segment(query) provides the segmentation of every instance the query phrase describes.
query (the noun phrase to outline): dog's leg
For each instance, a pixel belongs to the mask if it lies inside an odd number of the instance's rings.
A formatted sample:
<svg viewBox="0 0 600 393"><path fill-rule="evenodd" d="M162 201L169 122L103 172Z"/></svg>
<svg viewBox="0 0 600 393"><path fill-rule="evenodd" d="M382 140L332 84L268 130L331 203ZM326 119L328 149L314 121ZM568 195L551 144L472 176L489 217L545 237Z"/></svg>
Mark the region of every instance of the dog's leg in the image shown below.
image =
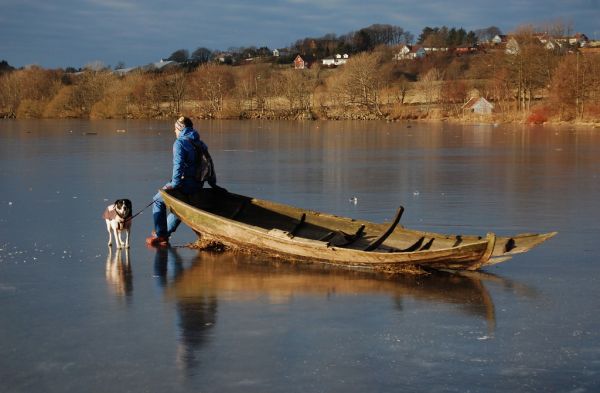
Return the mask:
<svg viewBox="0 0 600 393"><path fill-rule="evenodd" d="M113 228L114 230L115 239L117 246L118 249L121 249L122 247L122 243L120 233L117 228Z"/></svg>
<svg viewBox="0 0 600 393"><path fill-rule="evenodd" d="M109 247L112 246L112 230L109 219L104 221L106 221L107 229L109 236L108 245Z"/></svg>
<svg viewBox="0 0 600 393"><path fill-rule="evenodd" d="M129 243L130 233L130 229L125 229L125 248L129 249L128 248L130 247Z"/></svg>

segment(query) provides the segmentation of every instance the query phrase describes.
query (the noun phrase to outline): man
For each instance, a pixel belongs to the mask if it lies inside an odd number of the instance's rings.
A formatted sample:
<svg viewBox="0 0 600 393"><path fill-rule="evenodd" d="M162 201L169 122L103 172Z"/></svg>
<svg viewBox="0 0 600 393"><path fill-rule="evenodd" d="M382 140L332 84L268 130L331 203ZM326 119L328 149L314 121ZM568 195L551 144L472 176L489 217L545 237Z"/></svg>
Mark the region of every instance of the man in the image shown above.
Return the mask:
<svg viewBox="0 0 600 393"><path fill-rule="evenodd" d="M216 177L212 166L212 162L206 146L200 139L198 132L194 130L192 121L187 117L182 116L175 123L174 130L176 135L176 139L173 145L173 168L171 181L165 185L162 189L175 189L184 195L192 195L198 192L203 186L205 178L213 188L225 191L226 190L216 185ZM153 216L155 229L153 234L146 239L146 244L152 246L168 246L170 235L175 232L181 221L172 213L167 214L167 208L159 191L154 197ZM198 156L200 151L206 152L206 164L210 168L198 168L202 163ZM205 174L199 179L199 171Z"/></svg>

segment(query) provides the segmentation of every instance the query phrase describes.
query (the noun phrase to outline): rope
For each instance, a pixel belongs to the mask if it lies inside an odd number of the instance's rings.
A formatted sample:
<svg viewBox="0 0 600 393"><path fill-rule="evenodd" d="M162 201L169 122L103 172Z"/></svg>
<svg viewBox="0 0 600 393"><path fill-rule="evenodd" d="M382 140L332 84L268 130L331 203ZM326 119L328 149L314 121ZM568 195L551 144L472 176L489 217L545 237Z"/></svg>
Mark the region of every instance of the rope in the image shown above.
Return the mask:
<svg viewBox="0 0 600 393"><path fill-rule="evenodd" d="M133 215L125 221L130 221L132 220L153 204L156 202L153 199L151 202L134 215Z"/></svg>

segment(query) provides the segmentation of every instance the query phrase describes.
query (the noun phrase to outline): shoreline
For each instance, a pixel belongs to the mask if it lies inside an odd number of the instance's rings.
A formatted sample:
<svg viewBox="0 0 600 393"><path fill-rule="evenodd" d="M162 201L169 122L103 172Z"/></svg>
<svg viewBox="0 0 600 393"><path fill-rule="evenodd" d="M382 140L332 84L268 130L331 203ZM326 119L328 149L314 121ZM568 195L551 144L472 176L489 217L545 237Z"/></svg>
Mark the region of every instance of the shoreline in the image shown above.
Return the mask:
<svg viewBox="0 0 600 393"><path fill-rule="evenodd" d="M372 118L300 118L278 117L234 117L214 118L190 115L191 118L198 120L235 121L281 121L304 122L314 122L325 121L338 122L347 121L368 122L377 121L389 123L448 123L460 125L487 125L494 126L503 125L544 126L565 126L588 127L592 129L600 129L600 120L596 121L559 121L549 120L542 123L535 123L523 121L512 121L484 118L477 119L475 118L464 119L450 118L441 118L437 119L429 118L410 118L406 119ZM0 116L0 120L92 120L142 120L171 120L179 115L145 118L147 117L112 118L98 118L76 117L54 118L34 118L32 117L22 118L7 116Z"/></svg>

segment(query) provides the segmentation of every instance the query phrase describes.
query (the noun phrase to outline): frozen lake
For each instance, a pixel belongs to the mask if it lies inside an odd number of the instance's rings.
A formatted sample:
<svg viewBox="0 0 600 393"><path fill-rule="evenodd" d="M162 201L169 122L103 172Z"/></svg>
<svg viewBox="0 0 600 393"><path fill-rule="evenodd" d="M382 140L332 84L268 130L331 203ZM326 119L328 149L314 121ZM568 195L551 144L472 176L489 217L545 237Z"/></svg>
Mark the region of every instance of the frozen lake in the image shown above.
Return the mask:
<svg viewBox="0 0 600 393"><path fill-rule="evenodd" d="M134 220L130 252L108 252L102 210L117 198L131 198L136 213L171 176L172 121L2 120L0 130L0 392L103 392L107 391L184 392L480 392L513 391L598 392L600 386L600 129L569 127L467 126L439 123L198 121L196 127L213 155L220 184L231 191L336 214L381 222L392 218L399 204L405 207L402 225L437 232L479 234L559 231L559 235L533 250L480 273L388 278L315 266L291 266L238 255L200 252L180 247L196 238L183 224L172 240L173 248L158 251L146 248L144 241L152 227L149 209Z"/></svg>

